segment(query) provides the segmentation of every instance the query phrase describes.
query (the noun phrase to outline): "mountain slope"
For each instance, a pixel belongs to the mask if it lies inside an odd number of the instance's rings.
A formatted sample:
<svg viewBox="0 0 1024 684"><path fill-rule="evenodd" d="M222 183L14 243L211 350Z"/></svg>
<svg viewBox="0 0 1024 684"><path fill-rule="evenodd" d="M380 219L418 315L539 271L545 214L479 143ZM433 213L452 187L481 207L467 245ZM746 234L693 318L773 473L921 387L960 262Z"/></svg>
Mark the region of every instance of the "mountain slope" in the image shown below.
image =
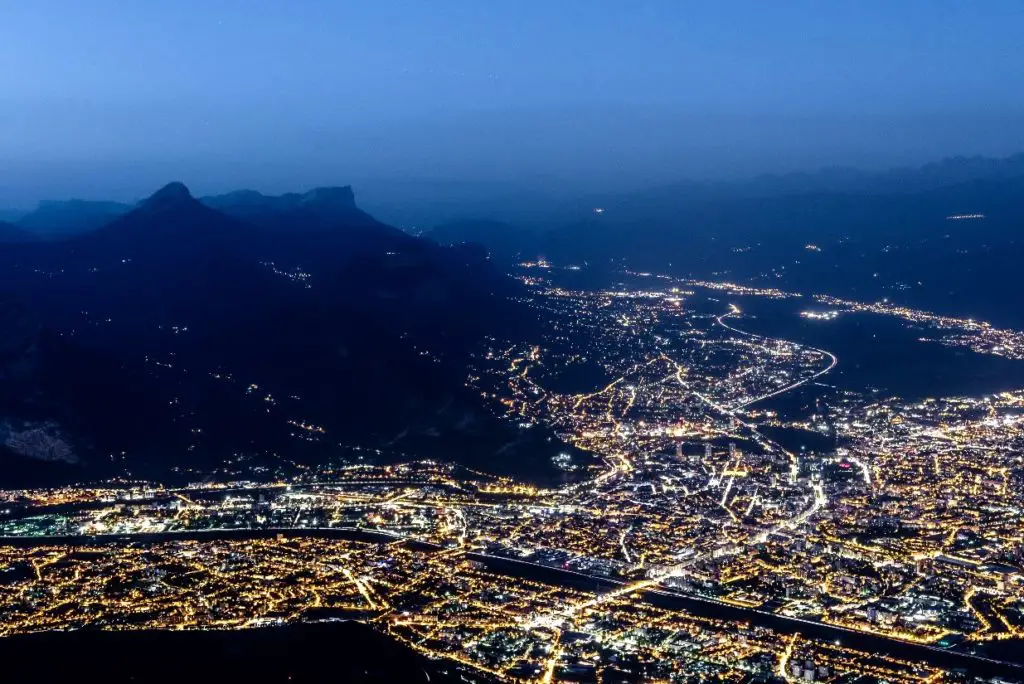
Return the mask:
<svg viewBox="0 0 1024 684"><path fill-rule="evenodd" d="M458 245L466 243L478 243L485 246L492 257L503 265L523 260L524 252L532 242L536 242L537 236L529 231L500 221L482 220L464 220L437 225L424 236L443 245ZM528 258L535 254L527 254Z"/></svg>
<svg viewBox="0 0 1024 684"><path fill-rule="evenodd" d="M19 218L17 224L21 228L46 239L59 239L85 233L100 227L131 210L131 205L113 202L98 202L74 199L65 201L44 201L33 211Z"/></svg>
<svg viewBox="0 0 1024 684"><path fill-rule="evenodd" d="M313 240L318 246L336 249L375 251L419 247L422 243L400 230L379 222L358 208L351 186L316 188L305 193L293 193L277 196L264 195L255 191L245 190L201 199L203 204L260 229L256 234L256 239L270 242L277 249L289 246L281 240L285 237L294 239L299 254L314 254L308 248Z"/></svg>
<svg viewBox="0 0 1024 684"><path fill-rule="evenodd" d="M283 467L294 462L318 463L352 454L350 447L414 448L419 456L460 454L474 466L525 471L525 464L493 460L503 444L521 439L514 427L496 423L463 385L468 353L483 337L530 321L508 298L514 285L491 269L485 255L473 247L443 248L341 208L336 193L313 192L298 202L288 202L244 222L198 202L182 184L170 184L125 215L99 229L68 240L21 245L0 254L0 288L22 301L65 346L48 368L95 397L95 409L132 422L123 432L111 415L79 421L84 409L72 400L51 402L53 422L69 435L81 434L64 426L81 423L96 428L74 440L82 473L95 473L105 454L116 453L115 464L133 473L165 475L173 469ZM162 409L138 415L123 408L132 387ZM90 368L116 368L120 380L105 387L77 364L96 357ZM542 440L528 455L543 464L559 444ZM137 431L161 436L157 440L135 439ZM14 421L19 412L12 404L5 414Z"/></svg>
<svg viewBox="0 0 1024 684"><path fill-rule="evenodd" d="M573 222L536 233L496 232L486 223L462 225L456 236L461 240L477 240L495 252L518 252L531 259L541 254L559 264L587 262L593 271L612 272L626 268L665 271L684 276L758 282L788 289L873 299L886 297L908 305L951 313L963 313L1010 325L1024 325L1024 316L1011 301L1017 266L1024 254L1020 228L1024 223L1024 154L1002 160L956 159L916 169L871 174L834 172L765 178L727 185L687 184L601 198L599 213L590 208Z"/></svg>
<svg viewBox="0 0 1024 684"><path fill-rule="evenodd" d="M36 239L33 234L20 228L13 224L0 221L0 243L8 243L27 242Z"/></svg>

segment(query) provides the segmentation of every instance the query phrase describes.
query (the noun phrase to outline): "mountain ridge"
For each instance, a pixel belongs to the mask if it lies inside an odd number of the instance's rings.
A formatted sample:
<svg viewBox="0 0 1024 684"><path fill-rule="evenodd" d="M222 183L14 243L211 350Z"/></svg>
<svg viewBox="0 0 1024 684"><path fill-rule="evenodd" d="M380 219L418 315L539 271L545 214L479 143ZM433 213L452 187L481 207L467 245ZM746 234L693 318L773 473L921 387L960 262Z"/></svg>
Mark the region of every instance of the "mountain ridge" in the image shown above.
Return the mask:
<svg viewBox="0 0 1024 684"><path fill-rule="evenodd" d="M19 227L12 223L0 221L0 243L9 243L28 242L37 239L34 234Z"/></svg>
<svg viewBox="0 0 1024 684"><path fill-rule="evenodd" d="M44 239L61 239L88 232L102 226L132 209L133 205L116 202L94 201L75 199L68 200L46 200L39 202L37 208L20 217L17 222L18 226L35 234Z"/></svg>
<svg viewBox="0 0 1024 684"><path fill-rule="evenodd" d="M47 420L15 397L0 410L0 421L23 426L26 415L36 416L33 428L72 443L78 458L71 472L100 474L127 470L166 478L171 468L218 468L228 454L247 454L250 463L277 464L275 454L288 452L290 460L317 463L344 453L345 444L387 445L391 448L450 449L465 443L466 459L498 459L486 466L499 471L514 466L497 452L504 443L523 443L516 427L495 421L464 384L468 352L486 335L529 318L509 297L516 285L497 272L477 249L442 247L379 223L349 206L349 192L319 191L249 223L202 204L180 183L167 184L123 216L96 230L64 240L26 244L0 252L0 290L16 298L67 344L54 347L45 365L16 358L11 362L37 368L31 386L47 386L42 377L56 378ZM127 430L82 399L82 392L96 394L139 429ZM559 445L541 440L523 458L539 460L541 470L549 466L545 452ZM330 439L296 434L295 421L323 426ZM85 368L118 368L105 387ZM135 411L147 403L127 400L138 387L156 408ZM124 452L124 457L108 464L99 455ZM148 431L161 438L150 445L140 435ZM67 387L60 378L83 378ZM95 425L95 433L73 427Z"/></svg>

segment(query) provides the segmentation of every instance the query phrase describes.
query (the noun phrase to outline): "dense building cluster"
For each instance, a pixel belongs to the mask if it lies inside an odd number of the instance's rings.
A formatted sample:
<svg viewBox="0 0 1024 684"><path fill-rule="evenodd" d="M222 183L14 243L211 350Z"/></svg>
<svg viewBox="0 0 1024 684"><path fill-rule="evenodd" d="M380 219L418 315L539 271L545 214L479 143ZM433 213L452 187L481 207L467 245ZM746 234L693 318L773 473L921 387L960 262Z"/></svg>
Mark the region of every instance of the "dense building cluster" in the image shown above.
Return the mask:
<svg viewBox="0 0 1024 684"><path fill-rule="evenodd" d="M578 450L554 457L564 481L548 489L436 462L319 468L281 482L231 481L173 489L149 483L0 493L0 627L6 634L87 626L112 629L241 627L301 621L360 619L475 679L509 681L956 681L1017 671L983 649L1024 635L1024 392L914 400L831 387L827 399L816 391L840 361L825 349L748 331L744 303L800 297L775 290L632 274L640 282L612 290L571 289L555 283L556 268L546 262L528 265L529 303L547 324L541 339L489 341L466 382L500 413L524 427L544 425ZM1017 332L901 308L816 297L832 311L891 316L932 329L940 343L1017 359ZM836 315L813 311L805 317L827 326ZM801 396L798 410L779 401Z"/></svg>

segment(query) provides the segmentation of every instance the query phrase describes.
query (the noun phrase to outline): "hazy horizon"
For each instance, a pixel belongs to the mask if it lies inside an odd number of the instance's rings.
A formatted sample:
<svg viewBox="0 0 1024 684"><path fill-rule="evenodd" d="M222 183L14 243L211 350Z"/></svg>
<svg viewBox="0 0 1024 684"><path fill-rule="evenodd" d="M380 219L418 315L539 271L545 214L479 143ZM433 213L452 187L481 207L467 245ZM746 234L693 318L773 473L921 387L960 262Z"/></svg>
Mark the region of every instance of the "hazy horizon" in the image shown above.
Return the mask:
<svg viewBox="0 0 1024 684"><path fill-rule="evenodd" d="M320 185L353 185L360 197L392 193L395 186L459 185L557 196L642 187L683 180L722 179L832 167L875 169L919 165L951 156L1005 156L1024 150L1024 93L1011 86L1024 78L1024 48L1018 39L1024 6L1010 2L988 2L983 8L950 2L865 2L843 7L796 1L781 6L752 2L564 2L541 5L477 7L457 2L305 3L299 12L293 4L228 2L131 5L103 0L84 5L66 0L41 0L30 5L1 7L0 61L17 66L0 72L0 207L30 209L41 199L139 199L172 179L184 181L198 196L247 187L274 194Z"/></svg>

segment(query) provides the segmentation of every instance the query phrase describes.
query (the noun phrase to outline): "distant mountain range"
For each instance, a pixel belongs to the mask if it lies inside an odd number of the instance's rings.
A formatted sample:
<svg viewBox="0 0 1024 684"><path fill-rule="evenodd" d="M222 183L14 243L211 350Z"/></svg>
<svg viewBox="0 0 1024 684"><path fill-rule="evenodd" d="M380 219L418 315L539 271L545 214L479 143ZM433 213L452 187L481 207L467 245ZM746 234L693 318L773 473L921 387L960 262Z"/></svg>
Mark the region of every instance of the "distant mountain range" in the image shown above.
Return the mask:
<svg viewBox="0 0 1024 684"><path fill-rule="evenodd" d="M115 218L126 213L132 209L131 205L114 202L99 202L73 199L65 201L44 201L33 211L22 216L16 222L18 227L47 239L56 239L88 232L106 224Z"/></svg>
<svg viewBox="0 0 1024 684"><path fill-rule="evenodd" d="M389 196L401 197L401 206L389 207L388 212L400 218L402 225L419 225L413 233L429 232L432 217L443 216L438 223L471 228L473 223L505 223L536 231L554 230L588 215L596 208L612 209L629 207L814 194L886 195L919 193L965 183L1012 180L1024 175L1024 152L1004 158L956 156L921 166L875 171L838 167L784 174L766 174L746 179L722 181L684 181L647 188L582 195L573 199L528 194L524 190L497 184L464 183L454 184L458 191L453 194L452 184L411 180L391 188ZM130 203L76 200L42 202L30 213L0 209L0 219L45 238L63 237L93 230L134 208ZM317 207L336 201L338 208L348 206L350 221L360 212L354 205L351 188L322 188L308 192L269 196L253 190L240 190L222 195L202 197L200 202L241 219L245 213L262 219L309 202L311 194L336 192L334 199L318 198ZM629 187L628 179L623 179L622 187Z"/></svg>
<svg viewBox="0 0 1024 684"><path fill-rule="evenodd" d="M871 194L897 194L922 192L973 181L997 181L1024 176L1024 152L1004 158L975 157L951 157L917 167L905 167L879 171L870 171L845 167L824 168L809 172L796 172L784 174L765 174L747 179L732 181L704 182L691 181L624 194L622 200L643 201L668 195L706 200L733 197L763 197L820 193Z"/></svg>
<svg viewBox="0 0 1024 684"><path fill-rule="evenodd" d="M651 270L873 300L882 299L1024 327L1016 282L1024 254L1024 154L1002 160L958 159L914 170L869 174L841 171L762 178L735 184L691 184L582 200L573 213L555 213L548 223L513 225L496 218L447 223L419 238L378 221L358 207L350 187L330 187L272 197L248 190L197 199L181 183L171 183L136 205L96 202L45 203L15 223L0 223L0 484L63 482L111 475L196 477L296 467L381 451L381 457L435 455L491 470L543 476L562 444L535 428L525 431L496 420L464 385L470 353L488 336L524 336L536 322L534 310L517 303L517 284L502 274L512 262L544 256L557 263L582 265L594 276L612 280L624 269Z"/></svg>
<svg viewBox="0 0 1024 684"><path fill-rule="evenodd" d="M443 245L452 245L478 243L484 245L492 256L499 262L504 264L535 256L534 252L539 247L538 234L526 228L495 220L462 220L437 226L426 232L424 236Z"/></svg>
<svg viewBox="0 0 1024 684"><path fill-rule="evenodd" d="M959 158L912 169L876 173L842 170L763 177L736 183L690 183L591 199L577 209L575 219L528 230L494 221L467 221L440 226L426 234L444 244L482 242L499 262L544 257L561 264L587 264L593 271L660 270L684 276L725 278L805 291L822 292L874 299L883 297L935 310L985 317L1009 325L1024 325L1024 311L1012 301L1017 270L1024 257L1024 154L1003 159Z"/></svg>
<svg viewBox="0 0 1024 684"><path fill-rule="evenodd" d="M532 324L532 315L511 300L517 285L493 269L480 247L442 247L380 223L357 208L350 188L321 188L303 194L269 197L246 191L198 201L181 183L172 183L101 227L66 238L7 244L0 252L0 315L9 319L0 356L0 442L3 486L18 479L54 481L123 473L164 476L176 472L258 466L270 469L355 454L351 447L380 448L422 456L436 454L497 470L541 473L560 444L496 421L464 386L467 356L485 336Z"/></svg>
<svg viewBox="0 0 1024 684"><path fill-rule="evenodd" d="M17 242L29 242L38 239L34 234L11 223L0 221L0 243Z"/></svg>
<svg viewBox="0 0 1024 684"><path fill-rule="evenodd" d="M317 188L305 193L290 193L278 196L265 195L253 190L241 190L225 194L200 198L202 204L233 217L264 225L302 215L306 220L328 223L344 220L348 226L365 225L384 226L356 206L352 189L347 186ZM138 204L73 199L65 201L42 201L34 211L26 213L6 212L7 223L39 238L59 239L91 232L132 211Z"/></svg>

